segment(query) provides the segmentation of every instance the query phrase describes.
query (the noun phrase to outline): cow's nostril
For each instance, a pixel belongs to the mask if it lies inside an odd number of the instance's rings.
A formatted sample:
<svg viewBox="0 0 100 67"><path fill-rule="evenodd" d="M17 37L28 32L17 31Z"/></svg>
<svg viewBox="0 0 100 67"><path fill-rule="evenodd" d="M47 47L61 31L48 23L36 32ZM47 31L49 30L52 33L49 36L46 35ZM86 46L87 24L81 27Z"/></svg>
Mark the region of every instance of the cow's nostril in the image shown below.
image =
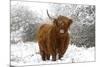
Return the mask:
<svg viewBox="0 0 100 67"><path fill-rule="evenodd" d="M60 33L64 33L64 30L62 29L60 29Z"/></svg>

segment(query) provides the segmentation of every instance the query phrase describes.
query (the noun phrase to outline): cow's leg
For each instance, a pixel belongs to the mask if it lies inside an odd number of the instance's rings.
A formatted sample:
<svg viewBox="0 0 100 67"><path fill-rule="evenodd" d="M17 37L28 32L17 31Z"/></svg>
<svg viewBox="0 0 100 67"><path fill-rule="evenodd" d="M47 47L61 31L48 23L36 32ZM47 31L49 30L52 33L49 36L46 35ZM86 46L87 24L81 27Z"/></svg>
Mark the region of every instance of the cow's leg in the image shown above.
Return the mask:
<svg viewBox="0 0 100 67"><path fill-rule="evenodd" d="M50 52L51 52L52 57L52 61L56 61L56 49L52 48Z"/></svg>
<svg viewBox="0 0 100 67"><path fill-rule="evenodd" d="M58 59L61 59L65 53L67 49L63 48L65 49L60 49L58 55Z"/></svg>
<svg viewBox="0 0 100 67"><path fill-rule="evenodd" d="M56 49L54 49L55 47L51 45L47 46L49 47L48 52L51 52L49 53L50 55L48 55L48 59L50 56L51 54L52 58L52 61L56 61Z"/></svg>
<svg viewBox="0 0 100 67"><path fill-rule="evenodd" d="M47 47L45 51L46 59L46 60L50 60L50 54L48 49Z"/></svg>
<svg viewBox="0 0 100 67"><path fill-rule="evenodd" d="M52 55L52 61L56 61L56 52L53 52Z"/></svg>
<svg viewBox="0 0 100 67"><path fill-rule="evenodd" d="M45 61L46 60L46 56L44 52L45 51L41 51L40 53L43 61Z"/></svg>
<svg viewBox="0 0 100 67"><path fill-rule="evenodd" d="M49 54L52 56L52 61L56 61L56 40L55 42L56 39L51 35L49 35L47 43L48 47L47 45L48 49ZM51 34L52 34L52 33L51 32Z"/></svg>
<svg viewBox="0 0 100 67"><path fill-rule="evenodd" d="M68 47L69 42L68 39L64 39L63 42L62 40L60 46L58 50L59 55L58 58L61 59L65 53Z"/></svg>
<svg viewBox="0 0 100 67"><path fill-rule="evenodd" d="M42 60L45 61L46 59L45 46L44 48L45 44L43 42L39 41L39 45L40 53Z"/></svg>
<svg viewBox="0 0 100 67"><path fill-rule="evenodd" d="M68 48L68 44L67 43L63 51L62 52L62 56L63 56Z"/></svg>
<svg viewBox="0 0 100 67"><path fill-rule="evenodd" d="M47 60L50 60L50 54L47 54L46 57Z"/></svg>
<svg viewBox="0 0 100 67"><path fill-rule="evenodd" d="M62 57L62 49L60 47L58 50L58 59L61 59Z"/></svg>

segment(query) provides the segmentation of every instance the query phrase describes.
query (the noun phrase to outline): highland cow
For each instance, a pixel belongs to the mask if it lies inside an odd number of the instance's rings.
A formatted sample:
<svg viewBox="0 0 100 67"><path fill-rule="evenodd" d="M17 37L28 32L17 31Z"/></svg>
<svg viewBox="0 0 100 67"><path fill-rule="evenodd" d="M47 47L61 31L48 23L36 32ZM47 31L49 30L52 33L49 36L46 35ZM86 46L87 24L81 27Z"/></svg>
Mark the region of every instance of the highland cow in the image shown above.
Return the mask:
<svg viewBox="0 0 100 67"><path fill-rule="evenodd" d="M50 60L50 56L52 56L52 61L56 61L57 57L58 54L58 59L61 59L66 51L68 47L70 38L69 35L68 30L71 24L72 24L72 20L67 17L63 16L59 15L61 16L58 16L58 18L54 18L52 24L43 24L40 28L38 32L38 42L40 51L40 55L41 55L43 61L48 60Z"/></svg>

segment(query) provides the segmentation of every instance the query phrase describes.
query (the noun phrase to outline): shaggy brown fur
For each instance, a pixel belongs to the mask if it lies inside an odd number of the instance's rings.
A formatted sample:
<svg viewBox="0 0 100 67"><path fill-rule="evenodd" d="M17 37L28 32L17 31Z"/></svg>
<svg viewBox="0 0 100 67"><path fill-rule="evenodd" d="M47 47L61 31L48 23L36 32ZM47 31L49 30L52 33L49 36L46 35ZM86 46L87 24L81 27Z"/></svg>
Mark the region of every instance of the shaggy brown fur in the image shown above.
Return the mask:
<svg viewBox="0 0 100 67"><path fill-rule="evenodd" d="M72 22L72 20L67 17L63 16L59 16L58 18L54 19L53 24L43 24L40 28L38 32L38 40L40 52L42 59L43 60L49 60L50 58L50 56L52 56L52 60L55 61L56 61L57 58L56 57L58 54L58 58L61 59L66 51L68 47L70 37L69 36L68 30L70 26L70 25Z"/></svg>

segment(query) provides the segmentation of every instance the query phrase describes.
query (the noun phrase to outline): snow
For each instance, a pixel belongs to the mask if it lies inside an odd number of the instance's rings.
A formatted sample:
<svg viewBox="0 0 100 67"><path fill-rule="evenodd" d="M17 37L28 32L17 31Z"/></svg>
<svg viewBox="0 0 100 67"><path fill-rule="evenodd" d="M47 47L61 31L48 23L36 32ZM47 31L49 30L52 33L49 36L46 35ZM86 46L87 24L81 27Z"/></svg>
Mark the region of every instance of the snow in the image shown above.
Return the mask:
<svg viewBox="0 0 100 67"><path fill-rule="evenodd" d="M17 66L30 65L34 65L47 64L51 64L66 63L71 63L84 62L95 61L95 48L93 47L91 48L77 47L74 45L69 45L69 47L64 56L62 59L63 60L51 61L52 60L47 61L43 61L42 62L41 57L39 52L38 43L33 42L29 42L23 43L24 42L20 42L16 44L12 44L11 47L11 65Z"/></svg>

